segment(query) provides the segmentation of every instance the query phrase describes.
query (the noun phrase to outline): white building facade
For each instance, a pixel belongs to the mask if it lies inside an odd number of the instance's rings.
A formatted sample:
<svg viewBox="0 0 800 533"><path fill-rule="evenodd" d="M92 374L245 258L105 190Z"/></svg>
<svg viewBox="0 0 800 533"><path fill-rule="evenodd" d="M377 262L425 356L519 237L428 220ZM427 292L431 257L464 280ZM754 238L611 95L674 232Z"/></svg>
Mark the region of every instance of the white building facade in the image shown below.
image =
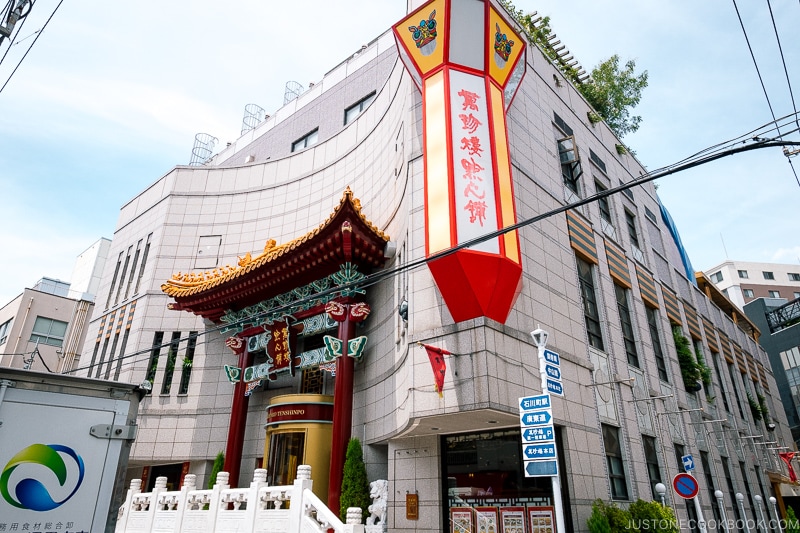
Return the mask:
<svg viewBox="0 0 800 533"><path fill-rule="evenodd" d="M358 330L368 341L354 378L352 434L362 440L370 479L389 479L389 528L394 531L450 531L455 508L553 507L550 479L524 477L518 398L541 393L538 363L530 332L539 326L549 332L548 348L560 354L564 396L552 402L560 475L569 531L585 531L593 499L621 502L655 498L655 483L670 484L684 454L696 457L706 519L716 514L712 491L723 490L729 518L740 515L732 494L742 491L748 516L753 516L752 496L778 496L787 472L765 442L792 443L766 356L748 325L736 324L726 310L731 303L701 275L686 274L680 251L663 220L656 190L650 182L520 227L521 289L504 323L484 317L455 322L426 266L424 108L420 89L404 66L390 30L200 167L175 167L122 207L87 339L73 370L80 375L152 385L152 393L143 400L128 478L167 476L176 487L187 472L206 482L215 456L226 448L234 392L223 367L235 364L225 324L169 308L175 301L161 290L164 284L190 278L199 285L232 276L276 247L311 234L334 212L349 186L364 218L392 240L385 268L397 273L364 289L371 313ZM526 221L634 179L646 171L605 125L588 120L589 105L537 47L526 46L527 71L505 114L516 220ZM274 397L309 391L305 373L265 381L250 394L239 483L246 483L265 460L267 409ZM711 376L701 390L687 391L676 352L673 328L701 353ZM443 388L439 396L427 353L418 343L446 349ZM754 419L746 397L763 396L775 427ZM318 394L333 394L336 378L323 370L313 388ZM667 501L687 520L693 511L669 491ZM418 514L407 513L408 494L418 495Z"/></svg>

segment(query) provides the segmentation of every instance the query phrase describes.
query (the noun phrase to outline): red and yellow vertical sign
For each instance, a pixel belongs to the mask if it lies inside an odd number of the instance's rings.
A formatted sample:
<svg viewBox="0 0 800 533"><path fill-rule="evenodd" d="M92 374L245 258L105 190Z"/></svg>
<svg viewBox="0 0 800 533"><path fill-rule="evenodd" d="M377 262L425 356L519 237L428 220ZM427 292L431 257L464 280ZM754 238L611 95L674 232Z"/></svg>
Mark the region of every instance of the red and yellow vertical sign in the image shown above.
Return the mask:
<svg viewBox="0 0 800 533"><path fill-rule="evenodd" d="M516 223L507 130L505 113L524 75L526 44L489 1L477 0L454 2L450 0L430 0L393 27L401 58L423 95L423 136L425 175L426 252L429 256L480 238ZM504 323L521 289L522 270L518 234L513 230L428 263L434 278L455 322L483 316Z"/></svg>

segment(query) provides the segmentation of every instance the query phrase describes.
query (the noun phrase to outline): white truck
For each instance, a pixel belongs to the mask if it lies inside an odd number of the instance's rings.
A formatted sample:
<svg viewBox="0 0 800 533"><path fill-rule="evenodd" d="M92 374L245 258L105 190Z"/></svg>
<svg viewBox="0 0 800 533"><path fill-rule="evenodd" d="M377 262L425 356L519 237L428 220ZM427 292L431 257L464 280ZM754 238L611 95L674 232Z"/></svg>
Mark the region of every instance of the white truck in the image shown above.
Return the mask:
<svg viewBox="0 0 800 533"><path fill-rule="evenodd" d="M51 533L98 533L114 531L118 508L124 498L124 479L131 445L136 433L136 418L142 391L134 385L55 374L49 374L13 369L0 369L0 532Z"/></svg>

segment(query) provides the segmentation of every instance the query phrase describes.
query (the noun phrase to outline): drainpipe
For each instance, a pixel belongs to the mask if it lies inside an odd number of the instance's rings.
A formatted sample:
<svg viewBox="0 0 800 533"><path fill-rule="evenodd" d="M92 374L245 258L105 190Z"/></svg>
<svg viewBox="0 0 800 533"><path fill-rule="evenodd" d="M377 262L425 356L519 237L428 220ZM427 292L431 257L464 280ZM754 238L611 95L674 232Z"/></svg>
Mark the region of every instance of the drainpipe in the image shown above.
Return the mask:
<svg viewBox="0 0 800 533"><path fill-rule="evenodd" d="M27 319L29 315L34 299L33 297L30 297L29 301L20 329L16 343L14 349L12 353L20 353L18 350L22 335L24 326L27 322Z"/></svg>

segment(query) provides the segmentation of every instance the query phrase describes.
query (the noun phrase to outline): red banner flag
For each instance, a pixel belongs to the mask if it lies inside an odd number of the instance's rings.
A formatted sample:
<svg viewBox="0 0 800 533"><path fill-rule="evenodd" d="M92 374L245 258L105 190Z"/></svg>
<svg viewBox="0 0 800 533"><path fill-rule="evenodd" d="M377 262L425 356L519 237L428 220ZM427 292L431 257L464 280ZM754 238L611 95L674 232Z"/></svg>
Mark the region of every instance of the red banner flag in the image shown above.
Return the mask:
<svg viewBox="0 0 800 533"><path fill-rule="evenodd" d="M788 471L790 479L793 483L797 481L797 476L791 464L792 460L798 452L785 452L783 453L779 453L780 458L784 461L787 466Z"/></svg>
<svg viewBox="0 0 800 533"><path fill-rule="evenodd" d="M433 371L437 391L442 398L442 393L446 369L446 363L443 355L453 355L452 353L444 349L425 344L419 343L420 345L424 347L428 355Z"/></svg>

